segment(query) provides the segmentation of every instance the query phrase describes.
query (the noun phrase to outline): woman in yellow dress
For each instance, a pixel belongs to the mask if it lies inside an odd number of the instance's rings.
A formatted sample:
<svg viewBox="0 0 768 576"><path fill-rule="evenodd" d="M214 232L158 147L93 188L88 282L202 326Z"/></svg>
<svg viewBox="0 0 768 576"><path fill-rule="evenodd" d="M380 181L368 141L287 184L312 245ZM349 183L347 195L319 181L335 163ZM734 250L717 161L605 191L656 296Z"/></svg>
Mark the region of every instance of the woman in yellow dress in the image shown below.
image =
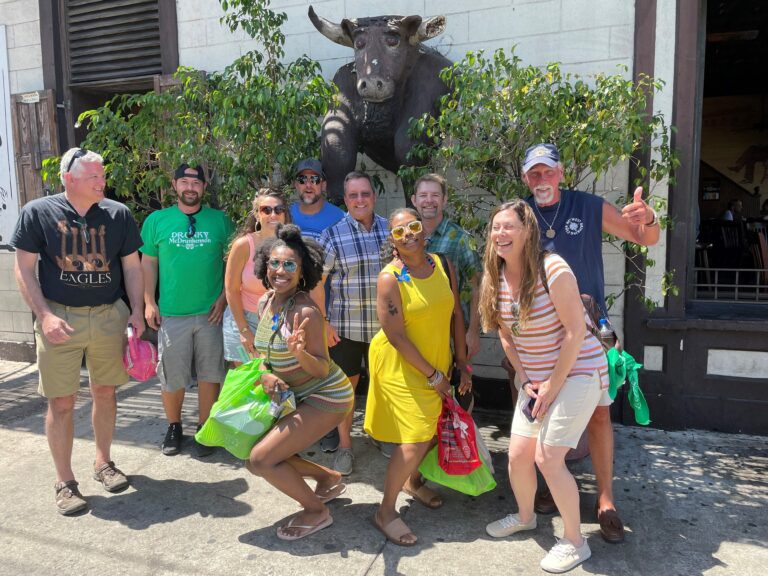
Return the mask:
<svg viewBox="0 0 768 576"><path fill-rule="evenodd" d="M444 396L451 394L448 372L452 364L451 339L453 335L457 366L461 373L460 394L471 390L471 371L466 360L463 320L458 298L451 286L456 286L455 274L448 260L425 252L425 240L420 217L414 209L402 208L394 211L389 218L391 245L384 248L384 255L392 260L379 274L377 285L377 315L382 328L372 339L369 352L370 379L364 427L366 432L376 440L398 444L391 455L385 480L383 499L374 518L375 525L391 542L403 546L416 545L417 538L398 516L395 506L398 494L402 489L432 509L443 504L439 497L425 486L417 468L433 443Z"/></svg>

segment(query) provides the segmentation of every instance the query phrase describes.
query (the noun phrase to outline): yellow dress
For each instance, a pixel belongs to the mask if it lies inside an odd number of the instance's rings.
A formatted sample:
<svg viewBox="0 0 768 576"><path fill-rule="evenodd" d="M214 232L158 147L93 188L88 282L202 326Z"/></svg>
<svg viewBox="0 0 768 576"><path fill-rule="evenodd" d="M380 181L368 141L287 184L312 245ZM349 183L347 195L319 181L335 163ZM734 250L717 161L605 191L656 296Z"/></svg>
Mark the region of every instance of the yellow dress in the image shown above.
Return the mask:
<svg viewBox="0 0 768 576"><path fill-rule="evenodd" d="M382 442L411 443L428 441L435 435L442 404L439 394L428 385L426 377L403 358L399 352L389 341L382 329L372 339L369 350L369 365L370 379L365 416L364 429L372 437ZM432 366L447 374L453 357L450 346L450 331L454 300L448 278L439 258L434 254L435 269L427 279L418 279L411 276L409 280L397 281L403 310L406 334L422 355ZM400 274L400 269L390 264L381 271Z"/></svg>

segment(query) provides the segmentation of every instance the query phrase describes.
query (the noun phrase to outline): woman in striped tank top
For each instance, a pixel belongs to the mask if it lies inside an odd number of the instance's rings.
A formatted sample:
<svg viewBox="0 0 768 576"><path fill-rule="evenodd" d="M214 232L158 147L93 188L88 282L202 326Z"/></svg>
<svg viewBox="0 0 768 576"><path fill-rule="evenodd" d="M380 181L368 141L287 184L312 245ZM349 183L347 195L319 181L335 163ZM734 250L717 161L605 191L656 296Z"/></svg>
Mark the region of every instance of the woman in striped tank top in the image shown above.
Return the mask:
<svg viewBox="0 0 768 576"><path fill-rule="evenodd" d="M272 372L262 376L260 381L266 394L273 395L279 390L293 390L297 403L297 410L283 417L254 447L246 464L249 471L263 478L283 493L299 502L304 509L276 532L282 540L294 540L305 537L331 525L333 520L326 503L342 494L346 489L340 473L299 457L298 453L312 445L341 423L353 406L353 392L349 379L329 357L324 319L308 292L318 285L322 277L322 251L316 243L303 240L299 228L289 224L278 230L277 238L267 240L257 251L255 263L256 274L270 290L260 300L258 309L259 321L255 332L254 347ZM317 481L313 491L304 480L307 476Z"/></svg>
<svg viewBox="0 0 768 576"><path fill-rule="evenodd" d="M481 286L480 315L485 331L498 330L503 349L518 375L524 394L519 394L514 412L509 449L509 476L519 511L487 525L487 532L496 538L536 528L537 522L533 507L537 483L534 463L538 465L549 487L563 519L564 535L541 562L541 568L551 572L564 572L578 565L592 554L580 530L579 495L575 481L565 465L565 456L569 449L575 448L600 398L602 389L608 385L606 360L601 344L586 328L586 319L576 280L571 270L562 258L541 250L539 226L530 206L523 199L503 204L493 210L485 250L484 263L485 271Z"/></svg>

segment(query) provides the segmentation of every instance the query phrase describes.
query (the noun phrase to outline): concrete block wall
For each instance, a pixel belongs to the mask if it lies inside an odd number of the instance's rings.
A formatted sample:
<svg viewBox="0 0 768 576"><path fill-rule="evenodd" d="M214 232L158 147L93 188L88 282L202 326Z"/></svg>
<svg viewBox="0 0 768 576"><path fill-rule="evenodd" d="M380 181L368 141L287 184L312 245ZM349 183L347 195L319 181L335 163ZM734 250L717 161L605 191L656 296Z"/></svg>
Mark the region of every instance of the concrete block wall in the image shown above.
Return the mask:
<svg viewBox="0 0 768 576"><path fill-rule="evenodd" d="M8 48L8 58L10 74L10 88L11 94L43 89L42 58L38 0L0 0L0 25L6 25Z"/></svg>
<svg viewBox="0 0 768 576"><path fill-rule="evenodd" d="M7 53L9 69L9 85L11 94L40 90L44 88L38 0L0 0L0 26L5 26L7 41ZM0 250L0 358L16 360L30 360L34 357L32 321L32 315L18 292L13 272L15 253L5 250Z"/></svg>

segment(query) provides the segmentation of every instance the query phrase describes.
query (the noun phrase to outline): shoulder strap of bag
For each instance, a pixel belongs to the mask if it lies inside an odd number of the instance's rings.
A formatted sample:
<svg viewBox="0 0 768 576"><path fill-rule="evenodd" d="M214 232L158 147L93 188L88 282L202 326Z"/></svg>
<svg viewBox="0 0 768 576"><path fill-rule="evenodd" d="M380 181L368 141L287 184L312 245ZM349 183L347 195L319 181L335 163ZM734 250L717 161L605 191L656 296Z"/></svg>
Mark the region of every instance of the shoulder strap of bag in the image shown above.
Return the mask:
<svg viewBox="0 0 768 576"><path fill-rule="evenodd" d="M588 318L587 327L591 334L596 337L598 341L602 344L604 349L607 349L600 336L598 325L599 325L599 312L595 300L588 294L581 294L581 298L582 304ZM544 257L540 261L540 268L539 272L541 277L544 288L547 294L550 294L544 263Z"/></svg>
<svg viewBox="0 0 768 576"><path fill-rule="evenodd" d="M450 287L453 292L454 290L453 283L449 265L447 259L444 254L440 253L436 253L440 261L445 273L448 278Z"/></svg>

